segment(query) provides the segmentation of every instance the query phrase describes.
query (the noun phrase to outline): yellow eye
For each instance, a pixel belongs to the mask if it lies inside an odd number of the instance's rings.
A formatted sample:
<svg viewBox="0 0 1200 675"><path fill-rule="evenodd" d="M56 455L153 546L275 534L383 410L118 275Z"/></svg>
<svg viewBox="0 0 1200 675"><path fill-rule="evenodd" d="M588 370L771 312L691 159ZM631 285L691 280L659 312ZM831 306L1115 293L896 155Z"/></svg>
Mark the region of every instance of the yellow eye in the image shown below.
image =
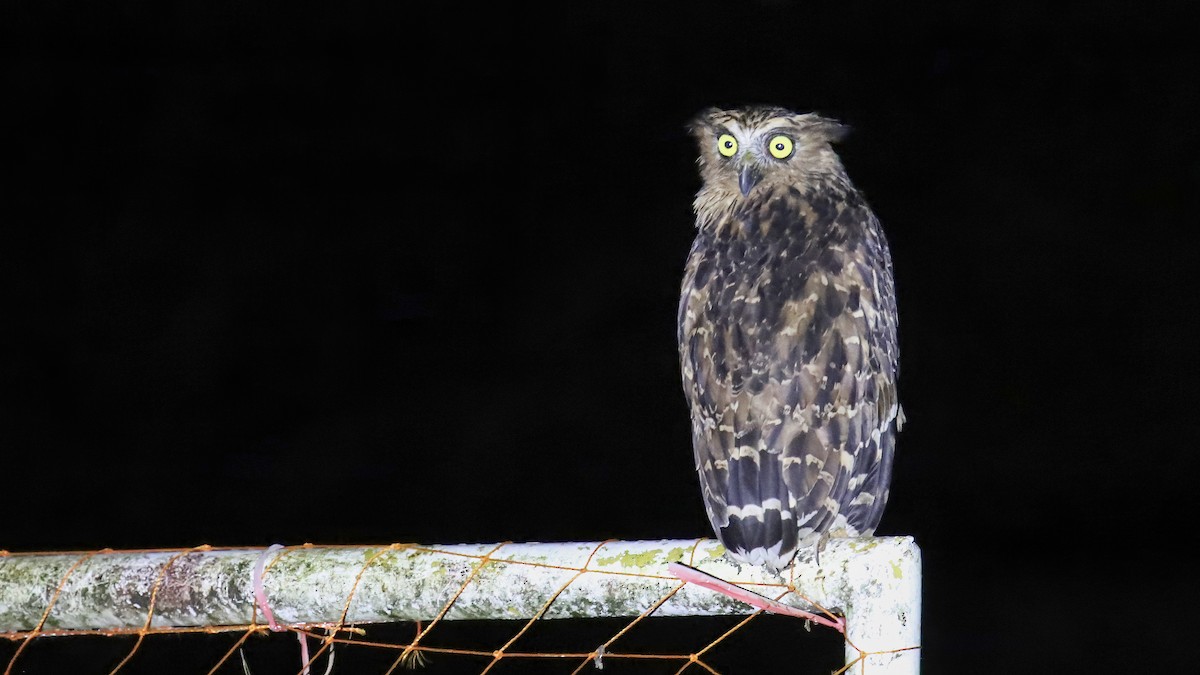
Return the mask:
<svg viewBox="0 0 1200 675"><path fill-rule="evenodd" d="M731 134L722 134L718 139L717 144L719 153L726 157L731 157L736 154L738 147L736 139Z"/></svg>
<svg viewBox="0 0 1200 675"><path fill-rule="evenodd" d="M793 141L785 135L779 135L772 138L768 145L768 149L771 155L777 159L784 159L790 156L793 151Z"/></svg>

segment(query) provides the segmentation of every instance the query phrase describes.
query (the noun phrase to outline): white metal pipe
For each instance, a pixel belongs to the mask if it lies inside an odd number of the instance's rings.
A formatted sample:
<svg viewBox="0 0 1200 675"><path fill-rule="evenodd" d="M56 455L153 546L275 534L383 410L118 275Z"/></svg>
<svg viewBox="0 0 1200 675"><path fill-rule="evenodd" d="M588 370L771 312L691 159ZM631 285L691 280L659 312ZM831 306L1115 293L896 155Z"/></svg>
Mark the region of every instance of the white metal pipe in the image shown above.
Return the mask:
<svg viewBox="0 0 1200 675"><path fill-rule="evenodd" d="M681 584L665 570L669 562L681 562L774 599L792 582L796 591L781 601L812 610L798 595L847 618L846 661L875 675L906 675L918 673L920 626L920 552L910 536L830 540L821 552L819 567L810 552L803 552L782 579L745 565L739 569L724 559L720 544L711 539L637 541L328 547L303 546L268 552L262 586L277 620L289 624L369 623L432 620L449 604L445 619L529 619L542 612L541 619L638 616ZM0 632L31 632L46 615L42 633L61 635L83 630L116 632L141 629L146 624L152 593L155 602L150 627L235 627L249 625L255 612L253 571L265 548L215 549L204 547L192 550L30 554L10 554L0 557ZM688 584L655 610L656 617L747 614L751 607L706 589Z"/></svg>

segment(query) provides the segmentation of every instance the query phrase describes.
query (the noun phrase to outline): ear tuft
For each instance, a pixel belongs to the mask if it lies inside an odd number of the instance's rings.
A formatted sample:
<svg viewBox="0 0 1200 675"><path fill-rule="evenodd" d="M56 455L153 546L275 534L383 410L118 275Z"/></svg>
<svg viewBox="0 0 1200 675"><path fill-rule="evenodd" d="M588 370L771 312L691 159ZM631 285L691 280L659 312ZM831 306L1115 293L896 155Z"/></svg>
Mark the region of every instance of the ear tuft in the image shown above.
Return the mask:
<svg viewBox="0 0 1200 675"><path fill-rule="evenodd" d="M833 120L828 120L823 129L823 134L830 143L840 142L851 133L852 129L850 126Z"/></svg>
<svg viewBox="0 0 1200 675"><path fill-rule="evenodd" d="M686 126L689 133L695 137L699 138L703 130L713 127L713 117L724 112L716 107L708 107L696 114Z"/></svg>
<svg viewBox="0 0 1200 675"><path fill-rule="evenodd" d="M797 122L805 131L830 143L837 143L844 139L852 130L850 126L829 118L813 113L797 116Z"/></svg>

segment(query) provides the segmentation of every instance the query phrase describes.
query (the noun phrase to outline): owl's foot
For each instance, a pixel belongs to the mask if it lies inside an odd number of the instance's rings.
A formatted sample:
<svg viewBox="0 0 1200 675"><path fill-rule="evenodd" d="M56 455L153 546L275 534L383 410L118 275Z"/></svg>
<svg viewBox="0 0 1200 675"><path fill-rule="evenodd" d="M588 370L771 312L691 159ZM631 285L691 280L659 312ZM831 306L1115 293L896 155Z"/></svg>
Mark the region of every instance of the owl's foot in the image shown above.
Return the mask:
<svg viewBox="0 0 1200 675"><path fill-rule="evenodd" d="M843 618L820 615L783 604L711 575L680 563L668 563L668 570L672 575L685 582L694 584L725 595L767 612L801 618L845 633L845 622Z"/></svg>

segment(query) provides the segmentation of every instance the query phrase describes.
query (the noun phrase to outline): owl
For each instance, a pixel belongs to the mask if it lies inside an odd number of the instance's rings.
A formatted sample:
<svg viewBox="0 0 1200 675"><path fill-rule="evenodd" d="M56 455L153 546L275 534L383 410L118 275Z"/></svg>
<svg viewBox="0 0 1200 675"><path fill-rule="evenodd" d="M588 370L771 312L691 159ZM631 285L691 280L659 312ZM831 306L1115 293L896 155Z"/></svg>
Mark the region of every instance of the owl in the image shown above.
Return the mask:
<svg viewBox="0 0 1200 675"><path fill-rule="evenodd" d="M694 455L708 517L732 561L763 567L776 574L789 565L800 548L819 545L825 537L870 535L880 521L888 496L897 431L903 420L896 393L898 370L897 315L890 251L878 220L850 180L832 146L848 129L831 119L770 107L704 111L689 127L698 142L702 186L694 201L697 233L687 261L678 311L678 338L683 387L690 408Z"/></svg>

